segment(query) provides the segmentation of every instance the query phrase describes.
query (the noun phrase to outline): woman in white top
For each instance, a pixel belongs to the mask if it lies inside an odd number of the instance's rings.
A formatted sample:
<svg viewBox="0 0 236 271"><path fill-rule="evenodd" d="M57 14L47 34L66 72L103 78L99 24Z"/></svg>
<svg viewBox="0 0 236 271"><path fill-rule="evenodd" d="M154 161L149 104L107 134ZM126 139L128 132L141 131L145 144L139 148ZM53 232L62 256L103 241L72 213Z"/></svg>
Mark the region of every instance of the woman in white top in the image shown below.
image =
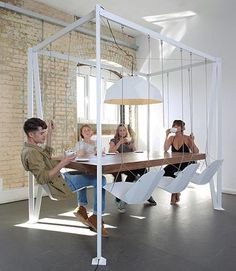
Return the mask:
<svg viewBox="0 0 236 271"><path fill-rule="evenodd" d="M85 124L81 126L80 131L80 137L83 139L78 142L77 143L74 150L76 151L76 155L78 156L82 156L95 155L96 153L96 141L91 139L91 138L93 134L92 128L87 124ZM80 206L79 206L74 210L74 214L77 216L78 213L81 208L81 206L85 207L88 203L87 198L87 187L83 189L78 191L77 194L77 198ZM103 197L105 197L105 191L103 188L102 191ZM103 182L103 185L105 185L105 182Z"/></svg>
<svg viewBox="0 0 236 271"><path fill-rule="evenodd" d="M93 132L90 126L86 124L85 124L81 126L80 131L80 135L82 139L83 140L78 141L75 147L75 150L77 154L77 156L92 155L96 154L96 141L92 140L91 138L93 134Z"/></svg>

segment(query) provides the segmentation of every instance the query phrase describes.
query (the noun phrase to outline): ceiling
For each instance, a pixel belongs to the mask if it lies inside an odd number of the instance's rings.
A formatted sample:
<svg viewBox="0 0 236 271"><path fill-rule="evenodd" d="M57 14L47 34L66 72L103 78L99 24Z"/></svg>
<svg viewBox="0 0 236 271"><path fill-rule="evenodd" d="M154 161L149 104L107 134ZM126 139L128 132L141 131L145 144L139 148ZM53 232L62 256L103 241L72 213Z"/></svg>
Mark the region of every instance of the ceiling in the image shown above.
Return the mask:
<svg viewBox="0 0 236 271"><path fill-rule="evenodd" d="M163 14L176 12L180 12L188 10L192 10L197 13L201 12L205 12L207 6L206 2L212 1L210 0L197 0L199 1L188 0L128 0L130 1L124 0L115 1L111 0L102 0L98 1L92 0L37 0L37 1L48 5L70 14L75 15L81 17L87 14L94 9L96 4L99 4L103 7L108 11L127 19L131 21L152 29L153 30L158 31L159 27L153 23L145 21L143 17L147 16Z"/></svg>

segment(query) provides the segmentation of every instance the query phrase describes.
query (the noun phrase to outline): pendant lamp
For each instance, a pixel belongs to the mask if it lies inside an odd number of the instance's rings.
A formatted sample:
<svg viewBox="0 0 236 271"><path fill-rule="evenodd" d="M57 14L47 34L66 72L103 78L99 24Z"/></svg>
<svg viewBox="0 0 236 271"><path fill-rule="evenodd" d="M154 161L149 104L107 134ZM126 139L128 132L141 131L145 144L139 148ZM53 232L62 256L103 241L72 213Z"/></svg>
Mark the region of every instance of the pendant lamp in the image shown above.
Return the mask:
<svg viewBox="0 0 236 271"><path fill-rule="evenodd" d="M112 86L107 89L105 97L104 103L110 104L129 105L140 105L160 103L162 102L162 98L160 90L155 86L151 83L148 82L145 78L138 76L126 76L116 81Z"/></svg>

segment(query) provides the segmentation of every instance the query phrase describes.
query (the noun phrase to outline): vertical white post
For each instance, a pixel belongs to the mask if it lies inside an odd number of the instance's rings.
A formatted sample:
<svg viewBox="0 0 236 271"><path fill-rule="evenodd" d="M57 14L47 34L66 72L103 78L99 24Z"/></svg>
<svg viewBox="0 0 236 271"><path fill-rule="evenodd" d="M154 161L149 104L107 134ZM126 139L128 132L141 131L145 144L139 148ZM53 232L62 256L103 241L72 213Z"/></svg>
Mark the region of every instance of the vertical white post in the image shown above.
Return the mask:
<svg viewBox="0 0 236 271"><path fill-rule="evenodd" d="M27 65L28 65L27 84L28 93L27 102L27 117L30 118L33 116L33 53L32 48L29 48L28 51L28 61ZM32 222L34 219L34 180L33 176L29 171L28 176L28 200L29 218L29 222Z"/></svg>
<svg viewBox="0 0 236 271"><path fill-rule="evenodd" d="M221 59L218 59L216 65L217 63L216 72L217 72L216 77L216 88L217 106L218 120L217 123L218 130L217 133L218 133L217 142L218 149L217 150L217 159L222 159L222 101L221 103L222 100L220 88L221 82ZM222 169L221 167L218 171L217 176L217 209L219 210L223 210L222 205Z"/></svg>
<svg viewBox="0 0 236 271"><path fill-rule="evenodd" d="M33 53L33 63L34 79L35 93L36 103L37 117L43 119L43 113L41 97L41 90L40 83L39 72L38 59L38 55L37 53Z"/></svg>
<svg viewBox="0 0 236 271"><path fill-rule="evenodd" d="M209 109L208 130L209 130L208 137L208 141L209 143L212 141L214 128L213 130L214 117L215 113L217 113L216 126L216 131L215 136L217 136L217 142L216 140L217 149L217 153L218 159L222 159L222 122L221 117L222 119L220 92L219 93L220 75L220 60L217 60L217 62L213 64L212 77L211 91L209 99L210 103ZM215 190L215 185L213 177L210 182L210 187L213 206L214 209L218 210L222 210L221 202L222 192L222 183L221 168L218 172L217 177L217 183L216 188ZM209 147L208 153L211 153L210 147L210 143L208 145L208 149Z"/></svg>
<svg viewBox="0 0 236 271"><path fill-rule="evenodd" d="M41 185L38 185L38 189L36 197L36 200L34 214L34 222L37 222L39 218L40 211L42 199L43 191L43 189Z"/></svg>
<svg viewBox="0 0 236 271"><path fill-rule="evenodd" d="M208 108L209 112L207 112L208 116L208 128L209 134L208 132L208 137L207 141L209 142L208 147L207 154L211 153L211 145L210 143L212 138L213 130L213 126L214 120L213 122L214 112L214 108L215 102L214 104L215 98L214 100L215 95L216 75L216 63L213 63L212 72L211 82L211 86L209 95L209 99L210 103ZM214 179L212 178L209 184L210 184L210 188L212 200L213 208L216 209L217 207L217 198L216 194L215 187ZM207 159L209 159L208 156Z"/></svg>
<svg viewBox="0 0 236 271"><path fill-rule="evenodd" d="M96 5L96 80L97 102L97 257L92 259L92 265L106 265L106 259L102 257L102 241L101 237L102 221L102 169L101 160L102 156L101 127L101 110L102 106L101 101L101 59L100 36L100 13L101 7L98 5Z"/></svg>

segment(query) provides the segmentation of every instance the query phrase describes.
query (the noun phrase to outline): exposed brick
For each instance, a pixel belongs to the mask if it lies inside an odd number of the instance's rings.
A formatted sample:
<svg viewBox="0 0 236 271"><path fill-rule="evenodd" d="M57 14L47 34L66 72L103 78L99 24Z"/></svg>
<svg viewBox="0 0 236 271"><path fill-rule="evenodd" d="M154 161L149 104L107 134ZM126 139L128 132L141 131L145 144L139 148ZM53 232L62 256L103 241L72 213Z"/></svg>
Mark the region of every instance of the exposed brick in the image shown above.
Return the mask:
<svg viewBox="0 0 236 271"><path fill-rule="evenodd" d="M0 8L0 146L1 150L0 163L0 176L3 180L3 189L9 189L27 186L27 174L22 167L20 160L20 153L25 136L22 130L22 126L27 117L27 52L28 48L33 46L62 28L36 19ZM76 91L69 87L75 85L75 64L65 61L44 56L39 56L39 62L41 86L42 90L42 99L45 121L54 118L57 128L53 143L56 155L61 154L65 148L69 148L73 147L77 139L76 100ZM95 38L78 32L74 32L70 35L67 35L43 49L56 51L76 56L85 59L95 59ZM4 1L39 13L59 19L70 23L74 21L74 17L41 3L30 0L10 0ZM104 59L115 62L131 69L131 63L130 58L124 55L116 46L106 42L101 42L101 54ZM130 43L133 42L132 38L117 31L114 31L116 37ZM85 27L94 31L95 27L94 23L87 23ZM102 33L110 36L109 30L106 27L102 26ZM125 48L124 49L130 54L135 55L135 51Z"/></svg>

